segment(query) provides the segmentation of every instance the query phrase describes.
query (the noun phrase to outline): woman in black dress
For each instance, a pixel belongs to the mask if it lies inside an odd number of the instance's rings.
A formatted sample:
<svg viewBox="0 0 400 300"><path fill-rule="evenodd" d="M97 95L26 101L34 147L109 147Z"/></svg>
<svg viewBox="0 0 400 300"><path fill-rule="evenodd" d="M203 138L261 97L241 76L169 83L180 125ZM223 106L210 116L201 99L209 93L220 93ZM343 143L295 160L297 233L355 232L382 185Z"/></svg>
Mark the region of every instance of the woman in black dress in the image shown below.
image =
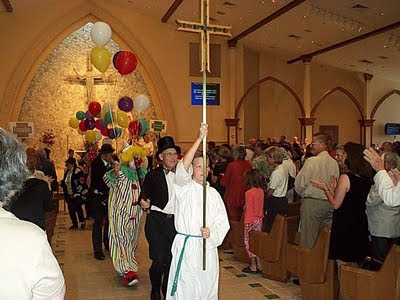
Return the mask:
<svg viewBox="0 0 400 300"><path fill-rule="evenodd" d="M364 160L363 155L364 146L350 142L344 145L344 150L348 156L345 161L348 171L340 176L338 181L332 180L331 185L336 189L333 191L329 190L328 185L321 180L310 182L316 187L324 190L330 203L334 209L330 240L329 259L337 260L338 264L342 262L357 264L361 263L369 253L369 237L367 216L365 212L366 208L366 200L372 184L372 170L369 164Z"/></svg>

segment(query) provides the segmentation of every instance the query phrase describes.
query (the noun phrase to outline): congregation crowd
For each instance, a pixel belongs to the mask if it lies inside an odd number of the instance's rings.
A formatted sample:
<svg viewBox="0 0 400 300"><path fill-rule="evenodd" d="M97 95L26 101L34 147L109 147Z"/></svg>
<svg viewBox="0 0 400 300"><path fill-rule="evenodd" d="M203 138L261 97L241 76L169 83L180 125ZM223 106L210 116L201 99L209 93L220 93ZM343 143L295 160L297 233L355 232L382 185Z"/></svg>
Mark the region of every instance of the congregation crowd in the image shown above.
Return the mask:
<svg viewBox="0 0 400 300"><path fill-rule="evenodd" d="M0 129L0 238L5 242L0 251L2 271L10 275L7 279L0 281L0 299L15 299L9 284L17 284L19 294L49 295L51 299L63 299L65 291L64 279L45 235L45 212L53 209L52 195L61 186L72 224L69 229L85 229L87 219L93 219L92 238L94 259L105 260L103 249L110 252L114 267L126 285L133 286L139 283L139 266L135 256L142 220L146 214L145 233L152 262L149 272L152 289L150 299L161 299L162 294L166 299L218 299L218 250L230 251L229 221L242 221L244 225L244 243L251 263L242 272L257 274L261 268L259 260L249 247L249 231L271 232L276 215L287 215L289 202L301 202L298 245L312 249L323 226L331 227L329 259L335 260L338 266L348 264L365 267L368 256L376 263L373 268L379 268L394 243L400 245L400 180L399 164L400 142L386 142L378 149L364 147L360 144L349 142L343 145L333 145L330 137L322 133L314 134L311 143L299 142L296 136L291 143L283 135L280 139L252 140L246 145L218 145L208 141L207 162L207 174L203 174L203 157L197 150L207 132L207 126L202 125L198 137L184 156L170 135L160 138L155 148L147 136L140 142L130 141L118 154L108 142L103 144L95 157L91 159L89 151L83 153L78 162L72 149L68 152L63 179L58 182L54 164L50 157L50 149L26 149L4 130ZM202 214L203 175L207 177L207 226L203 227ZM202 239L207 239L207 273L202 272ZM30 255L21 255L24 251L22 240L30 243L34 249ZM17 219L37 224L32 226Z"/></svg>

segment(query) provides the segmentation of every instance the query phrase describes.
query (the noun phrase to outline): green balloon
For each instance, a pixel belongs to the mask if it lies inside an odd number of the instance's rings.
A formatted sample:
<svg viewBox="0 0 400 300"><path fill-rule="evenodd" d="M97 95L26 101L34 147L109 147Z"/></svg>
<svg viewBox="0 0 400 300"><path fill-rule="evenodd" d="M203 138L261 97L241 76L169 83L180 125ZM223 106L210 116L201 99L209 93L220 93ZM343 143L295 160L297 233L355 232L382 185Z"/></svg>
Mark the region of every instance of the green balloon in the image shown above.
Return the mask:
<svg viewBox="0 0 400 300"><path fill-rule="evenodd" d="M76 114L76 118L79 120L83 120L85 117L85 112L81 111L78 111Z"/></svg>
<svg viewBox="0 0 400 300"><path fill-rule="evenodd" d="M115 130L116 136L119 137L122 135L122 129L118 127L116 127Z"/></svg>
<svg viewBox="0 0 400 300"><path fill-rule="evenodd" d="M112 121L112 113L110 112L108 112L105 114L105 118L104 119L107 124L108 124L112 123L113 119Z"/></svg>

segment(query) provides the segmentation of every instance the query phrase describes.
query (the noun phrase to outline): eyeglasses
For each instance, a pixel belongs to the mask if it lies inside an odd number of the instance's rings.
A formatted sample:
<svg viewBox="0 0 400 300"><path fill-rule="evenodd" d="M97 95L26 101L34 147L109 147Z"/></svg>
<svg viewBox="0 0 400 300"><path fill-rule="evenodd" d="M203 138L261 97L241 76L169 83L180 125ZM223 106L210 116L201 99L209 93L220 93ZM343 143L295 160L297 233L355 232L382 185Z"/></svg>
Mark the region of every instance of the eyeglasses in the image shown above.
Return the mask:
<svg viewBox="0 0 400 300"><path fill-rule="evenodd" d="M177 153L177 152L163 152L162 154L168 157L171 157L179 155Z"/></svg>

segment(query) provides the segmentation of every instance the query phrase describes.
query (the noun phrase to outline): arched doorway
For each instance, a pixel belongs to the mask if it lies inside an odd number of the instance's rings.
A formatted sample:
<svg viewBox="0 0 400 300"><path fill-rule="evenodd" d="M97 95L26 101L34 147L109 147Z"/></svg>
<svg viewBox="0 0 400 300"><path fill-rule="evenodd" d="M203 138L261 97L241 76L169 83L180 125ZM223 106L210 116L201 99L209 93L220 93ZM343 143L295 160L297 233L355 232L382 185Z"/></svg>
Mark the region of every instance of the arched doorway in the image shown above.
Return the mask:
<svg viewBox="0 0 400 300"><path fill-rule="evenodd" d="M335 134L337 134L337 143L343 143L349 141L353 141L360 142L361 140L360 126L358 120L365 120L361 104L353 94L345 88L339 86L329 90L323 94L313 106L310 114L311 118L316 118L314 131L319 131L320 128L327 126L333 130L335 126ZM349 105L349 99L352 104L353 105ZM329 97L330 101L326 101Z"/></svg>
<svg viewBox="0 0 400 300"><path fill-rule="evenodd" d="M288 102L287 105L293 105L293 99L294 101L294 106L292 106L293 110L294 117L290 119L295 120L295 123L288 127L296 127L300 125L297 122L297 117L305 117L305 111L301 100L295 91L287 84L281 80L275 77L271 76L266 77L261 79L250 86L244 93L236 107L235 112L235 119L233 120L238 120L241 109L247 99L251 99L248 96L263 84L268 82L272 82L275 84L274 87L280 87L284 91L285 95L285 100ZM270 101L263 101L263 99L267 99L269 98L264 96L262 100L260 97L260 113L264 112L263 106L266 103L270 104ZM260 133L263 138L268 137L263 135L269 134L262 131L262 127L260 125ZM286 132L280 131L277 135L279 136ZM298 135L297 131L301 131L296 129L293 133L296 135ZM231 130L229 125L227 123L228 127L228 131ZM289 93L290 97L287 97L287 93ZM264 93L261 93L261 97ZM297 107L298 111L295 111ZM229 139L229 133L228 136Z"/></svg>

